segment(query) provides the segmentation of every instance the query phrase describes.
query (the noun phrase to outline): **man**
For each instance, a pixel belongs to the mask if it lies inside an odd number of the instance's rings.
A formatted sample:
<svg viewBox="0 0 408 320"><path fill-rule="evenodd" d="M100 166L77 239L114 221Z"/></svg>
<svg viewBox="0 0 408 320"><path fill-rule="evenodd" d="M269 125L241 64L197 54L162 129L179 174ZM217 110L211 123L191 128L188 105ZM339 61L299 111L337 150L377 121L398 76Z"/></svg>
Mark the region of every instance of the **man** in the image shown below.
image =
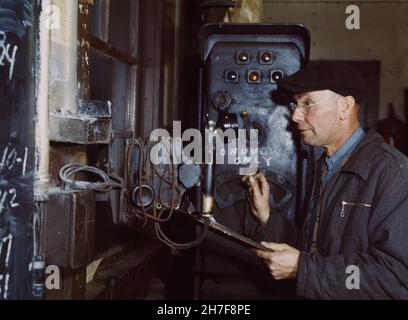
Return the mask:
<svg viewBox="0 0 408 320"><path fill-rule="evenodd" d="M364 132L359 123L358 113L364 92L364 83L360 74L347 64L322 61L309 66L290 76L284 78L278 83L279 89L291 93L294 99L292 120L296 123L303 141L310 146L324 147L325 152L316 163L302 224L297 229L278 212L272 212L268 204L269 184L261 173L243 179L249 186L251 211L260 223L252 226L250 233L256 238L260 235L272 242L261 242L273 252L255 250L256 254L264 259L275 280L296 278L296 291L299 296L312 299L408 299L408 158L384 142L375 131Z"/></svg>

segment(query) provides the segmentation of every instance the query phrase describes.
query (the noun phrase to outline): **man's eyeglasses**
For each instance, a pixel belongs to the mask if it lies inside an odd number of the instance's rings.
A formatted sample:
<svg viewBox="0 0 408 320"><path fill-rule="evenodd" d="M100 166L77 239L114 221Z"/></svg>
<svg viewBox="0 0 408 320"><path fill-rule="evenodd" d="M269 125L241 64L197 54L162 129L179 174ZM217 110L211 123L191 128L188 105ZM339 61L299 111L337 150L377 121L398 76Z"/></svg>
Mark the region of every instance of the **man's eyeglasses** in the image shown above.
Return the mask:
<svg viewBox="0 0 408 320"><path fill-rule="evenodd" d="M328 100L329 99L327 99L316 102L309 101L303 102L290 102L289 106L293 114L298 107L304 115L308 115L309 114L312 107Z"/></svg>

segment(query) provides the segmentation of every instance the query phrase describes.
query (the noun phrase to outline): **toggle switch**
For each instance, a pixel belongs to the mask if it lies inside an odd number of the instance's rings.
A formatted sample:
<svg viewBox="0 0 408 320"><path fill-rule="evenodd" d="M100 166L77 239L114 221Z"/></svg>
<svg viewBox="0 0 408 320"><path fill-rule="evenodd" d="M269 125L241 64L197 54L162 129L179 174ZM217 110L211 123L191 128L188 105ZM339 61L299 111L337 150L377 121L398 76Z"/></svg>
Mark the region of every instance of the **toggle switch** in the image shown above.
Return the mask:
<svg viewBox="0 0 408 320"><path fill-rule="evenodd" d="M232 100L231 96L228 91L217 91L213 97L212 100L212 102L215 108L221 111L223 111L229 108L231 104Z"/></svg>

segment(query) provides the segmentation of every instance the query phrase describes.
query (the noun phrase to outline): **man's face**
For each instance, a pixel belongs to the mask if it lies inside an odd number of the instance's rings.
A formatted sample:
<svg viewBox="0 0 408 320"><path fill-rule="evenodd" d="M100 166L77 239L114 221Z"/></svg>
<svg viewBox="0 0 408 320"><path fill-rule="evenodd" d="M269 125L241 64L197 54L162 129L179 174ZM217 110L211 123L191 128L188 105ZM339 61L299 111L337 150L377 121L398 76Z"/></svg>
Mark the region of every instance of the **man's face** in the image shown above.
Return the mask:
<svg viewBox="0 0 408 320"><path fill-rule="evenodd" d="M314 91L301 94L295 96L298 106L295 110L292 116L292 120L297 124L298 129L305 143L311 146L328 146L336 142L337 136L341 129L340 126L340 113L339 100L341 96L329 90L322 90L320 91Z"/></svg>

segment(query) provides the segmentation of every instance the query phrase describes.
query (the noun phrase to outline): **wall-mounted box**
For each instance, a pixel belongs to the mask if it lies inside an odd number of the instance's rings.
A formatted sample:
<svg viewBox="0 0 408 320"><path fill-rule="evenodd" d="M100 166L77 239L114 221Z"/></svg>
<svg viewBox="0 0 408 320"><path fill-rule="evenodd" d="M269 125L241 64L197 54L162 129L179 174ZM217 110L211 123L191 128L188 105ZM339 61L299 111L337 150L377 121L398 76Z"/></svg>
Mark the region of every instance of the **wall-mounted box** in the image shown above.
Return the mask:
<svg viewBox="0 0 408 320"><path fill-rule="evenodd" d="M77 268L85 265L92 261L94 257L95 214L95 193L92 191L67 191L51 187L47 204L47 208L42 218L42 251L45 255L46 265L57 265L61 267Z"/></svg>

